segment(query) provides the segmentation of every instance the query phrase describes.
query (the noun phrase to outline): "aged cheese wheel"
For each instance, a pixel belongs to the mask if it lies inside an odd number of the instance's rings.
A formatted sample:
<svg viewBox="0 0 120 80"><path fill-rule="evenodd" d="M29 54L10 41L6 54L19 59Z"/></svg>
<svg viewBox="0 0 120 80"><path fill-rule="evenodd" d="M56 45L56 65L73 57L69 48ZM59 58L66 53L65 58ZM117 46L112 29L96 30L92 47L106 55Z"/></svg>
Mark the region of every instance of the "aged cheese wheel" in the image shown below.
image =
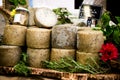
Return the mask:
<svg viewBox="0 0 120 80"><path fill-rule="evenodd" d="M84 30L82 31L78 31L77 36L77 49L81 52L99 52L99 50L100 50L102 45L104 42L104 37L102 31L88 30Z"/></svg>
<svg viewBox="0 0 120 80"><path fill-rule="evenodd" d="M67 49L75 49L76 47L76 42L77 34L77 30L76 26L75 26L71 24L64 24L60 25L57 25L52 28L52 48L56 48Z"/></svg>
<svg viewBox="0 0 120 80"><path fill-rule="evenodd" d="M28 7L30 8L28 8L29 12L29 21L28 25L30 26L34 26L35 24L34 18L35 12L35 8Z"/></svg>
<svg viewBox="0 0 120 80"><path fill-rule="evenodd" d="M46 61L47 60L48 61L49 60L50 50L48 49L37 49L27 48L28 60L28 62L29 66L34 67L38 67L36 68L42 67L42 61Z"/></svg>
<svg viewBox="0 0 120 80"><path fill-rule="evenodd" d="M78 31L88 30L92 30L92 28L90 27L77 27L78 29Z"/></svg>
<svg viewBox="0 0 120 80"><path fill-rule="evenodd" d="M17 46L13 46L1 45L0 48L0 65L3 66L13 66L17 64L19 62L21 53L22 52L21 48Z"/></svg>
<svg viewBox="0 0 120 80"><path fill-rule="evenodd" d="M32 48L49 48L50 46L50 38L51 30L49 29L39 28L31 27L27 29L26 39L27 47Z"/></svg>
<svg viewBox="0 0 120 80"><path fill-rule="evenodd" d="M77 62L82 64L86 64L91 63L89 64L94 64L94 61L96 62L98 62L99 58L98 53L91 53L81 52L77 51L76 54L76 60ZM92 59L94 60L93 62Z"/></svg>
<svg viewBox="0 0 120 80"><path fill-rule="evenodd" d="M55 13L50 9L45 7L40 7L42 8L37 8L35 12L35 22L38 27L41 27L50 28L55 25L57 24L57 17Z"/></svg>
<svg viewBox="0 0 120 80"><path fill-rule="evenodd" d="M50 60L53 61L58 61L62 58L66 58L64 57L75 59L75 51L77 50L73 49L60 49L52 48L51 53L51 55Z"/></svg>
<svg viewBox="0 0 120 80"><path fill-rule="evenodd" d="M3 43L7 45L21 46L24 46L25 43L25 39L27 27L18 25L6 25L4 32L3 39Z"/></svg>

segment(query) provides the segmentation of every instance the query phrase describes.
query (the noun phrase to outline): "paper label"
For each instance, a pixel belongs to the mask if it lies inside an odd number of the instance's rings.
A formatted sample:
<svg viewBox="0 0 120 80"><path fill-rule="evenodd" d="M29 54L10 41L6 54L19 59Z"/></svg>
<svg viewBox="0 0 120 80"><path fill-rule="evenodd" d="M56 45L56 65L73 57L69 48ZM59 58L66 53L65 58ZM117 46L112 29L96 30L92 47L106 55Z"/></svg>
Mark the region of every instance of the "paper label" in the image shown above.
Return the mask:
<svg viewBox="0 0 120 80"><path fill-rule="evenodd" d="M21 14L15 14L14 19L13 23L14 22L20 22L21 20Z"/></svg>

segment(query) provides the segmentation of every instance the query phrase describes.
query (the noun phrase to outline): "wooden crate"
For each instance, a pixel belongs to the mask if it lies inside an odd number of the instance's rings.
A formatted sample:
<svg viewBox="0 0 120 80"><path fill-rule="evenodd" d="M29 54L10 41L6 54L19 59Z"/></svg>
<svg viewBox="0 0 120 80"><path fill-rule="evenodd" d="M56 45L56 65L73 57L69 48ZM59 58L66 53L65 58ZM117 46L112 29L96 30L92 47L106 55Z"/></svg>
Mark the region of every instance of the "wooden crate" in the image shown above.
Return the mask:
<svg viewBox="0 0 120 80"><path fill-rule="evenodd" d="M31 68L31 71L30 76L39 77L37 76L41 77L39 76L46 78L44 77L49 78L51 78L53 80L120 80L120 74L95 74L81 73L74 73L62 72L54 70L46 69L37 68L33 68L29 67L30 70ZM0 66L0 74L5 75L12 75L10 74L17 76L14 69L11 67L6 67Z"/></svg>

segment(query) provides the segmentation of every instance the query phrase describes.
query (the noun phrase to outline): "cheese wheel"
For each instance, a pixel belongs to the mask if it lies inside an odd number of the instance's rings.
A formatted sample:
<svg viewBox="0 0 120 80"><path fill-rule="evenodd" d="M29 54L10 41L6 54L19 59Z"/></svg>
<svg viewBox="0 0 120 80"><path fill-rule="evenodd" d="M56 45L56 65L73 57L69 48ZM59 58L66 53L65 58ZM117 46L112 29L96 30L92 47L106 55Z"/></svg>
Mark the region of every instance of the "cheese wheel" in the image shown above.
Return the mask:
<svg viewBox="0 0 120 80"><path fill-rule="evenodd" d="M90 27L77 27L78 29L78 31L88 30L92 30L92 28Z"/></svg>
<svg viewBox="0 0 120 80"><path fill-rule="evenodd" d="M18 25L6 25L4 32L3 39L3 43L7 45L21 46L24 46L25 44L25 39L27 27Z"/></svg>
<svg viewBox="0 0 120 80"><path fill-rule="evenodd" d="M28 7L30 8L28 8L29 12L29 20L27 21L29 21L28 25L30 26L34 26L35 24L34 18L35 12L35 8Z"/></svg>
<svg viewBox="0 0 120 80"><path fill-rule="evenodd" d="M52 48L68 49L75 49L76 48L76 44L77 32L77 27L71 24L63 24L61 25L57 25L52 28Z"/></svg>
<svg viewBox="0 0 120 80"><path fill-rule="evenodd" d="M57 24L57 16L51 9L44 7L40 7L42 8L37 8L35 12L35 22L38 27L41 27L50 28L55 25Z"/></svg>
<svg viewBox="0 0 120 80"><path fill-rule="evenodd" d="M102 45L104 42L104 37L102 31L88 30L84 30L82 31L78 31L77 34L77 49L81 52L99 52L99 50L100 50Z"/></svg>
<svg viewBox="0 0 120 80"><path fill-rule="evenodd" d="M37 49L27 48L28 60L28 62L29 66L38 68L42 67L42 61L46 61L47 60L48 61L49 60L50 50L48 49Z"/></svg>
<svg viewBox="0 0 120 80"><path fill-rule="evenodd" d="M81 64L88 64L89 63L89 64L94 64L94 61L97 63L99 61L99 56L98 56L98 53L86 53L86 52L80 52L78 51L76 52L76 60L78 63L81 63ZM95 60L93 61L93 60Z"/></svg>
<svg viewBox="0 0 120 80"><path fill-rule="evenodd" d="M60 49L52 48L51 53L51 55L50 60L53 61L58 61L62 58L66 58L64 57L75 59L75 51L77 50L73 49Z"/></svg>
<svg viewBox="0 0 120 80"><path fill-rule="evenodd" d="M13 46L1 45L0 48L0 66L13 66L17 64L19 62L21 53L22 52L21 48L17 46Z"/></svg>
<svg viewBox="0 0 120 80"><path fill-rule="evenodd" d="M48 29L39 28L32 27L27 29L26 39L27 47L32 48L49 48L50 46L50 37L51 31L52 30Z"/></svg>

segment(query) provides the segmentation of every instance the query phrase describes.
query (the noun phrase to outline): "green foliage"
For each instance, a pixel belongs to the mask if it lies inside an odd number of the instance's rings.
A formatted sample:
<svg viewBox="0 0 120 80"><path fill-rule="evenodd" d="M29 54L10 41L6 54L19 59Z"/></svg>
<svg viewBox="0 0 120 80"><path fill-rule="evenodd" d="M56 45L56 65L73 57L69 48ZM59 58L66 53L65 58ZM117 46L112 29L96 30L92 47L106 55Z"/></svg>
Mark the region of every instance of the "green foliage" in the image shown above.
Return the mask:
<svg viewBox="0 0 120 80"><path fill-rule="evenodd" d="M26 53L22 53L20 62L13 67L15 70L19 75L23 75L27 76L31 71L27 66L27 57L28 57Z"/></svg>
<svg viewBox="0 0 120 80"><path fill-rule="evenodd" d="M94 74L99 73L104 73L107 71L105 70L104 70L99 66L95 60L91 58L88 60L90 62L86 62L86 64L77 63L76 61L70 58L61 58L61 60L56 62L54 61L55 62L51 61L45 61L43 62L43 66L46 68L57 70L67 72L75 72L86 73L90 73ZM91 60L94 64L94 66L90 64Z"/></svg>
<svg viewBox="0 0 120 80"><path fill-rule="evenodd" d="M118 24L113 25L109 25L109 23L111 19L110 15L112 14L108 11L107 11L103 13L100 19L100 24L99 22L98 26L101 27L102 32L103 31L105 37L106 35L106 39L105 42L111 42L115 44L119 51L120 49L120 17L119 16L115 16L116 21L117 19Z"/></svg>
<svg viewBox="0 0 120 80"><path fill-rule="evenodd" d="M16 6L20 5L18 4L22 5L26 5L26 0L8 0Z"/></svg>
<svg viewBox="0 0 120 80"><path fill-rule="evenodd" d="M56 24L63 24L68 23L72 23L70 19L69 20L69 15L71 15L71 13L65 8L56 8L58 9L53 9L53 10L56 14L58 17L58 23Z"/></svg>

